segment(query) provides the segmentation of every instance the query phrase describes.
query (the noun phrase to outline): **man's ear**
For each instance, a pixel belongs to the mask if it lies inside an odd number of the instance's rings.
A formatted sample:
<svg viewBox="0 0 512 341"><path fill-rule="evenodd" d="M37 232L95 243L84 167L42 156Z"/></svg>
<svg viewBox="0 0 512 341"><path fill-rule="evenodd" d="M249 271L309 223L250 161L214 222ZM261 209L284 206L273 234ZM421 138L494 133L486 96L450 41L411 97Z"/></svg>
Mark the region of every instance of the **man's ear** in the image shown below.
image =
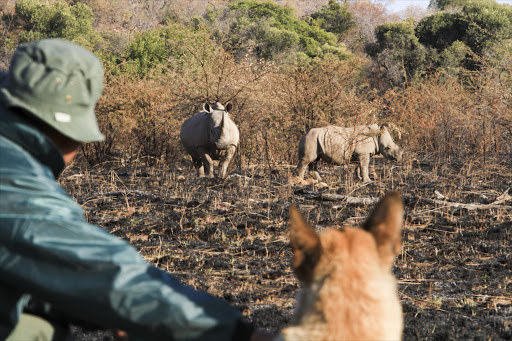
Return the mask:
<svg viewBox="0 0 512 341"><path fill-rule="evenodd" d="M384 196L376 206L363 225L364 229L372 234L376 240L379 256L383 265L391 267L396 256L401 251L401 234L403 223L403 217L404 211L402 198L399 192L391 191Z"/></svg>
<svg viewBox="0 0 512 341"><path fill-rule="evenodd" d="M299 279L305 282L312 282L315 267L321 256L321 244L318 236L311 225L307 223L297 208L293 204L290 208L289 216L290 222L290 240L293 252L293 268Z"/></svg>

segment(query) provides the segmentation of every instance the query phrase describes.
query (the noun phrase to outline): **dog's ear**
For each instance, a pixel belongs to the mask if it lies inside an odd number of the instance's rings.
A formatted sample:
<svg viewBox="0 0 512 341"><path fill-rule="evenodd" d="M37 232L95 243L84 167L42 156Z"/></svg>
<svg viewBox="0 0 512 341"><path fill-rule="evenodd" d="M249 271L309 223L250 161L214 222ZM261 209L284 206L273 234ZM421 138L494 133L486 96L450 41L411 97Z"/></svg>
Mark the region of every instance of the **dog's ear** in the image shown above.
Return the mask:
<svg viewBox="0 0 512 341"><path fill-rule="evenodd" d="M403 217L404 211L402 197L397 191L391 191L384 196L376 206L362 227L374 236L376 241L379 255L381 260L381 264L385 266L391 267L394 261L395 256L400 252L402 240L401 237L403 222Z"/></svg>
<svg viewBox="0 0 512 341"><path fill-rule="evenodd" d="M312 282L315 267L321 255L321 244L318 236L311 225L308 224L299 211L293 204L290 208L289 216L290 222L290 239L293 252L293 268L298 277L301 281L308 282Z"/></svg>

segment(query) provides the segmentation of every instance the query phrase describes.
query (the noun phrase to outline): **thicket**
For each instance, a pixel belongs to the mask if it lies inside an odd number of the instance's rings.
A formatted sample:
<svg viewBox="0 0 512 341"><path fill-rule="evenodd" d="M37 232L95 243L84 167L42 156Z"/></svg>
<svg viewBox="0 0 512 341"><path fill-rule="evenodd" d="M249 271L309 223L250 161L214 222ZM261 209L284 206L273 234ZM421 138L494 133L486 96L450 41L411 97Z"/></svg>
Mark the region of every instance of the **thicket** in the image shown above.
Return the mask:
<svg viewBox="0 0 512 341"><path fill-rule="evenodd" d="M376 42L367 47L368 53L375 59L382 70L384 78L396 84L403 84L412 79L418 79L441 71L460 76L467 70L472 71L479 71L483 65L482 60L489 57L488 53L497 45L509 45L512 38L512 6L504 4L499 4L491 0L433 0L431 6L437 5L442 10L420 20L416 26L411 20L382 24L376 28ZM491 58L499 58L496 54Z"/></svg>
<svg viewBox="0 0 512 341"><path fill-rule="evenodd" d="M9 55L17 44L32 39L47 37L62 37L86 45L103 60L106 73L105 91L97 107L98 118L106 138L105 142L85 146L83 155L93 164L112 158L142 158L174 165L183 161L185 156L178 137L181 123L200 109L204 102L234 103L233 117L241 132L241 143L235 159L235 166L262 164L272 167L279 163L296 164L298 140L309 128L331 124L343 126L372 123L392 123L395 140L417 158L428 157L440 163L459 165L466 162L483 162L492 158L497 162L509 162L512 151L512 41L510 35L510 7L485 0L451 2L453 10L438 12L419 21L388 22L375 28L375 42L365 38L368 55L348 51L341 42L350 38L356 22L349 6L330 1L317 11L303 18L297 18L292 8L270 2L242 1L207 9L202 16L176 17L163 8L156 16L159 23L150 28L133 31L92 28L99 21L95 1L64 1L19 0L13 12L2 14L2 63L6 66Z"/></svg>
<svg viewBox="0 0 512 341"><path fill-rule="evenodd" d="M302 20L296 17L291 7L277 5L276 3L269 1L246 0L233 3L222 9L213 8L208 11L205 17L209 26L213 29L218 40L226 50L231 52L238 56L251 55L257 58L271 59L304 60L329 54L335 55L340 59L346 59L350 57L350 53L346 49L344 44L338 42L336 35L332 32L336 30L334 26L342 27L346 24L349 28L351 19L348 14L344 16L340 8L336 7L330 9L324 8L317 16L313 15L309 20ZM333 28L325 31L324 27Z"/></svg>
<svg viewBox="0 0 512 341"><path fill-rule="evenodd" d="M21 43L28 42L45 38L60 38L74 41L86 47L92 48L100 39L99 35L93 28L94 15L89 7L81 3L77 3L73 6L63 2L42 2L38 0L17 0L15 7L15 15L7 15L2 19L17 28L18 35L17 43Z"/></svg>

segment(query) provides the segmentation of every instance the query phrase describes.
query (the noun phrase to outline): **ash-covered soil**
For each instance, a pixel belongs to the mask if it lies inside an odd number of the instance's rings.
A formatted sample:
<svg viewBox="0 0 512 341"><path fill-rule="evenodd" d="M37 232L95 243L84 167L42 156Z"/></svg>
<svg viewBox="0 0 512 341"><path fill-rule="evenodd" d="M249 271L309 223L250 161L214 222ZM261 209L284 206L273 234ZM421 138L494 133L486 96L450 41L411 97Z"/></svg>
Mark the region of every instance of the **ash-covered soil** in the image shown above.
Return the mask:
<svg viewBox="0 0 512 341"><path fill-rule="evenodd" d="M507 200L492 205L512 184L512 165L467 162L459 165L443 166L425 158L396 165L374 157L370 177L376 180L366 185L356 182L352 174L353 168L320 166L325 184L306 181L300 184L294 182L294 166L255 166L244 169L234 169L226 180L196 178L196 173L185 165L171 168L157 161L111 162L92 167L79 161L64 171L61 182L71 196L82 205L90 222L101 226L111 233L130 242L146 260L178 277L182 282L227 300L258 326L276 332L288 324L295 305L295 294L300 288L289 266L291 255L288 238L287 217L290 204L295 204L310 221L320 229L329 226L361 223L374 204L348 203L343 196L357 198L379 198L388 190L400 190L405 200L405 223L402 252L397 258L393 270L399 282L399 292L405 319L403 340L512 340L512 202ZM111 339L106 333L84 331L74 328L78 340ZM478 205L458 206L453 203Z"/></svg>

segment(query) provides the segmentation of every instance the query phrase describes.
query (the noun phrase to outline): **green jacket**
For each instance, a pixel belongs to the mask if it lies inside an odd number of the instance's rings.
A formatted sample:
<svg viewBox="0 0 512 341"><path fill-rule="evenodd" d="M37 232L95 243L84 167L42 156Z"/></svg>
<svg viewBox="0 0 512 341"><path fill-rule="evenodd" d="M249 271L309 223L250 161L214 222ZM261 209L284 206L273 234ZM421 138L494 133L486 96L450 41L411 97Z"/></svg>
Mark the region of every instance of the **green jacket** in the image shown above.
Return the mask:
<svg viewBox="0 0 512 341"><path fill-rule="evenodd" d="M65 166L60 152L51 140L27 123L19 116L0 105L0 339L5 339L17 322L21 312L29 310L53 321L77 322L84 321L100 327L124 330L134 337L150 340L214 340L247 339L253 328L241 321L241 314L222 300L184 285L167 273L145 262L131 245L96 226L86 222L82 208L72 200L55 180Z"/></svg>

